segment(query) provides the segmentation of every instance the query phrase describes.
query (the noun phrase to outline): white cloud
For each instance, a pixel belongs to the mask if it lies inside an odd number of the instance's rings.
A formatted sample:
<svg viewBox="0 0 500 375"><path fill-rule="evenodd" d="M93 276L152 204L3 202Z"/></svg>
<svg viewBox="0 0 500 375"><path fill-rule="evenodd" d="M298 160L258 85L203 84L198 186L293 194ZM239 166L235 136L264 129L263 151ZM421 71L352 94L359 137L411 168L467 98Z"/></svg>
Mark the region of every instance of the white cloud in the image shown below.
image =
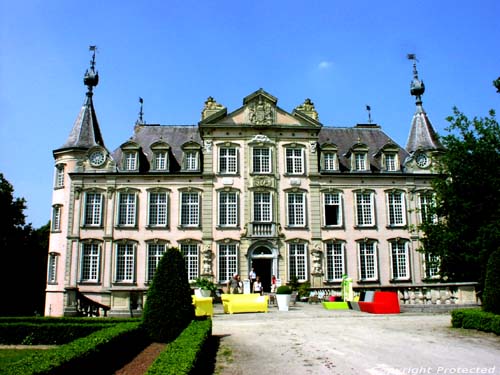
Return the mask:
<svg viewBox="0 0 500 375"><path fill-rule="evenodd" d="M322 69L321 70L330 68L332 64L332 62L328 61L321 61L318 65L318 69Z"/></svg>

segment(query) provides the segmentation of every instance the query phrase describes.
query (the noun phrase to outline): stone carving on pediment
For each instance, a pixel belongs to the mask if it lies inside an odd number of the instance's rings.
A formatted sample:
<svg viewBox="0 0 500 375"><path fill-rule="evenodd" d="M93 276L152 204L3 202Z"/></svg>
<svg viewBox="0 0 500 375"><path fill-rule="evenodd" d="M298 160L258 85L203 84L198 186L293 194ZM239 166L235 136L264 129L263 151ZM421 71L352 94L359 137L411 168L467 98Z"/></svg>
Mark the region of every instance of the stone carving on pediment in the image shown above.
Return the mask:
<svg viewBox="0 0 500 375"><path fill-rule="evenodd" d="M258 125L271 125L274 121L274 114L275 110L273 106L268 102L263 100L261 96L257 101L252 102L249 106L249 120L251 124Z"/></svg>
<svg viewBox="0 0 500 375"><path fill-rule="evenodd" d="M250 141L250 143L275 143L265 135L261 134L256 134Z"/></svg>
<svg viewBox="0 0 500 375"><path fill-rule="evenodd" d="M314 105L315 104L311 101L312 100L308 98L306 99L305 99L304 103L296 107L296 111L297 110L317 121L319 121L319 117Z"/></svg>

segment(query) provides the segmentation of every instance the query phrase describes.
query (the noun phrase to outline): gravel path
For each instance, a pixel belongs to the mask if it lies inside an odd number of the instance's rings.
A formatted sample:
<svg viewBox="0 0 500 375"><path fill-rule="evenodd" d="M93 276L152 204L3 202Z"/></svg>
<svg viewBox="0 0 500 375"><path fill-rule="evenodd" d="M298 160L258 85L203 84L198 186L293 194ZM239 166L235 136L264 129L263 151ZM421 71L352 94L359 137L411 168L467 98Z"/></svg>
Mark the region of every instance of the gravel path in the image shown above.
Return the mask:
<svg viewBox="0 0 500 375"><path fill-rule="evenodd" d="M298 303L287 312L280 312L275 308L271 308L269 313L223 314L217 304L213 322L213 334L221 338L216 365L216 374L244 375L283 374L368 374L372 375L485 373L500 374L500 338L494 334L451 328L449 314L427 314L405 313L397 315L373 315L350 310L338 311L327 311L319 304Z"/></svg>

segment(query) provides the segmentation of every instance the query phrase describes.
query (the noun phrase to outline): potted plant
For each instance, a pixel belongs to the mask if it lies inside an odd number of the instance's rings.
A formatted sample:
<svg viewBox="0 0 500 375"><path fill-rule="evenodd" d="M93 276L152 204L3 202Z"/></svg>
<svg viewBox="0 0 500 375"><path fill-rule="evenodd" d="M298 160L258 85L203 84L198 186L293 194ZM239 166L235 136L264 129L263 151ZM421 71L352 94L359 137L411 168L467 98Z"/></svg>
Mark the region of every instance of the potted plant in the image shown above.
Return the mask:
<svg viewBox="0 0 500 375"><path fill-rule="evenodd" d="M195 284L200 290L202 296L205 297L209 297L216 292L217 288L217 287L210 279L200 277L195 280Z"/></svg>
<svg viewBox="0 0 500 375"><path fill-rule="evenodd" d="M278 305L278 310L281 311L288 311L291 298L292 289L287 285L282 285L277 288L276 293L276 297Z"/></svg>

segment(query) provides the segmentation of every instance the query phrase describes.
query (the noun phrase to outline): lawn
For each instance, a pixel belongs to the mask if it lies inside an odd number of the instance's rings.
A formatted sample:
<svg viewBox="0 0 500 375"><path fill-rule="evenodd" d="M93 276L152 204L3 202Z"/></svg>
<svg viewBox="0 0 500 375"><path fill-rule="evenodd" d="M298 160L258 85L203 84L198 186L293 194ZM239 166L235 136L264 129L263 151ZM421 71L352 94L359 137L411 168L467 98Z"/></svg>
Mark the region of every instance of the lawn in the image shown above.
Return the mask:
<svg viewBox="0 0 500 375"><path fill-rule="evenodd" d="M41 352L47 349L0 349L0 374L2 369L24 358L32 353Z"/></svg>

